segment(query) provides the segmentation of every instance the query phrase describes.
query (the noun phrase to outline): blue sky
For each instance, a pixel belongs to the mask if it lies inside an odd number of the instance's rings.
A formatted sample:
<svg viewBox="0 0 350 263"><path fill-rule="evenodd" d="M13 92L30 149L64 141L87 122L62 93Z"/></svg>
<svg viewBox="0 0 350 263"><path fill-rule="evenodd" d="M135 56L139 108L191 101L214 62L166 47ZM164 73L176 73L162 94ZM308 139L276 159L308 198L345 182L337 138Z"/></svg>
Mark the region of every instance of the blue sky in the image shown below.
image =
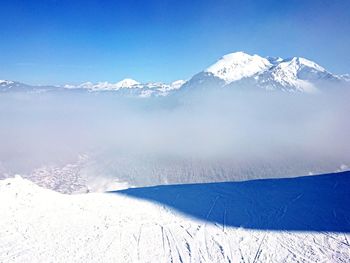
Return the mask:
<svg viewBox="0 0 350 263"><path fill-rule="evenodd" d="M128 77L141 81L161 81L168 82L178 79L186 79L210 65L224 54L236 51L243 51L253 54L288 57L295 56L302 56L315 61L334 73L350 73L350 1L325 0L259 1L208 0L178 1L134 1L86 0L82 1L66 0L0 0L1 7L0 30L0 79L11 79L33 84L53 84L76 83L84 81L116 81Z"/></svg>

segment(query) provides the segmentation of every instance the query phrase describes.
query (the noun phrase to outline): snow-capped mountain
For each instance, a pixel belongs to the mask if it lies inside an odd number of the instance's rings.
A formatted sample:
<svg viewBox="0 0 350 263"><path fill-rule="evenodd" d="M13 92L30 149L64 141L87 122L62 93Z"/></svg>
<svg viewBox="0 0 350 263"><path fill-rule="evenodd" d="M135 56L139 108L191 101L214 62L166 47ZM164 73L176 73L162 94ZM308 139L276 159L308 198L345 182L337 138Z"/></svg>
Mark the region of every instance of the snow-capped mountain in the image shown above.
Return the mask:
<svg viewBox="0 0 350 263"><path fill-rule="evenodd" d="M13 81L5 80L0 80L0 92L15 92L38 93L50 91L55 92L73 92L71 91L80 92L112 92L127 96L147 97L154 96L166 96L175 91L181 88L181 86L186 82L183 80L178 80L168 84L163 83L159 82L155 82L141 83L135 80L127 78L115 83L105 82L91 83L93 82L85 82L77 85L73 85L69 84L62 86L35 86Z"/></svg>
<svg viewBox="0 0 350 263"><path fill-rule="evenodd" d="M120 81L116 83L102 82L97 83L87 82L77 85L65 85L64 88L73 89L86 89L90 91L105 91L112 90L116 91L120 89L127 88L138 88L140 84L140 83L132 79L127 78Z"/></svg>
<svg viewBox="0 0 350 263"><path fill-rule="evenodd" d="M0 92L20 92L35 93L48 92L46 91L59 90L60 88L61 87L57 87L48 85L38 85L34 86L15 81L5 80L0 80Z"/></svg>
<svg viewBox="0 0 350 263"><path fill-rule="evenodd" d="M296 57L285 59L278 57L268 57L264 58L257 55L251 55L241 52L236 52L224 56L215 63L193 77L185 86L193 89L213 87L246 88L255 88L267 90L271 90L295 92L315 92L325 86L332 84L342 84L349 83L349 78L345 75L338 76L331 73L316 63L304 58Z"/></svg>
<svg viewBox="0 0 350 263"><path fill-rule="evenodd" d="M236 52L225 55L212 65L195 75L188 81L178 80L168 84L157 82L142 83L132 79L127 78L115 83L105 82L91 83L93 82L87 82L76 85L65 85L61 87L49 86L32 86L12 81L0 80L0 92L16 91L37 92L65 90L65 91L74 90L93 92L117 92L122 95L143 97L160 96L166 96L181 90L185 91L192 90L200 90L210 88L244 88L296 92L315 92L330 84L341 84L350 85L350 78L348 74L340 75L336 75L331 73L321 66L314 62L301 57L294 57L285 59L278 57L262 57L258 55L252 55L242 52Z"/></svg>
<svg viewBox="0 0 350 263"><path fill-rule="evenodd" d="M264 58L257 55L250 55L243 52L236 52L224 56L215 63L193 77L183 86L189 89L226 87L233 88L256 88L268 90L276 90L298 92L315 92L323 86L329 84L349 82L349 78L345 75L341 76L335 75L331 73L316 63L307 59L299 57L284 59L277 57L268 57Z"/></svg>
<svg viewBox="0 0 350 263"><path fill-rule="evenodd" d="M287 91L313 92L317 90L317 84L323 81L325 82L332 81L340 81L340 77L333 75L317 64L311 61L304 58L294 57L290 59L283 60L276 64L268 70L255 76L259 87L263 87L267 89L279 89Z"/></svg>
<svg viewBox="0 0 350 263"><path fill-rule="evenodd" d="M132 79L128 78L127 78L125 79L124 79L116 83L116 86L118 89L123 88L128 88L139 85L140 83Z"/></svg>
<svg viewBox="0 0 350 263"><path fill-rule="evenodd" d="M224 56L218 61L203 71L209 73L223 80L228 84L246 77L250 77L256 74L261 73L269 69L272 65L270 61L257 55L251 56L243 52L236 52Z"/></svg>
<svg viewBox="0 0 350 263"><path fill-rule="evenodd" d="M87 82L77 85L65 85L64 88L69 89L82 89L86 90L90 92L117 91L126 95L136 95L140 97L159 96L166 96L171 92L178 89L182 86L185 81L181 80L174 81L170 84L167 84L159 82L155 82L141 83L133 79L128 78L120 81L116 83L105 82L101 82L97 83Z"/></svg>

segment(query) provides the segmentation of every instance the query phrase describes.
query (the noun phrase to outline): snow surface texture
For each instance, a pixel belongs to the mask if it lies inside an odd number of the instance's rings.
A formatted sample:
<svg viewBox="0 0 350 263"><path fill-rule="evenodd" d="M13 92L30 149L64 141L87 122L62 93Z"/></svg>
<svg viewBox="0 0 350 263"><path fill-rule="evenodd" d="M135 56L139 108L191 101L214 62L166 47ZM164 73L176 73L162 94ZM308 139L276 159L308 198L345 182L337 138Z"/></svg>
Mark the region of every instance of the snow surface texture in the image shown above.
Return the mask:
<svg viewBox="0 0 350 263"><path fill-rule="evenodd" d="M0 181L0 262L350 262L350 212L347 206L350 200L350 172L288 179L276 179L229 183L179 185L132 189L116 192L73 195L65 195L41 188L30 182L19 177Z"/></svg>
<svg viewBox="0 0 350 263"><path fill-rule="evenodd" d="M64 85L63 87L45 86L31 86L17 82L4 80L0 80L0 91L5 92L14 91L41 92L54 90L59 91L65 91L69 90L95 92L118 92L123 95L128 95L140 97L165 96L175 93L180 89L190 90L198 86L209 86L213 88L225 86L230 87L242 87L246 86L268 90L276 90L292 92L305 92L312 93L318 91L321 86L335 84L348 85L349 81L349 75L338 75L332 74L325 69L314 62L304 58L296 57L284 59L277 57L262 57L258 55L250 55L243 52L236 52L225 55L215 63L186 81L182 80L178 80L168 84L158 82L142 83L132 79L127 78L116 83L102 82L97 83L87 82L77 85Z"/></svg>
<svg viewBox="0 0 350 263"><path fill-rule="evenodd" d="M243 52L236 52L224 56L217 62L204 71L211 73L215 76L225 80L226 83L230 83L234 81L239 80L246 77L250 77L258 73L261 73L271 68L272 64L268 60L257 55L251 56Z"/></svg>

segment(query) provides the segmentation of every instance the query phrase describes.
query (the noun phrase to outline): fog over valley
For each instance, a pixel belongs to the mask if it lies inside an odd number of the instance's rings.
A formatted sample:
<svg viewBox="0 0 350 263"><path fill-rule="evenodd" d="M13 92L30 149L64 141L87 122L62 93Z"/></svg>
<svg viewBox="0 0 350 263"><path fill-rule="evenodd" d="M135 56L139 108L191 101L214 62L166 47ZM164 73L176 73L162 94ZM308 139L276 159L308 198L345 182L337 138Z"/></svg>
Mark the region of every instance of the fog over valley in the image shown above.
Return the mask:
<svg viewBox="0 0 350 263"><path fill-rule="evenodd" d="M190 92L185 94L150 98L126 97L111 93L4 93L0 95L1 141L0 157L1 165L0 172L2 177L10 177L19 174L40 184L65 192L96 191L105 190L116 185L124 186L144 186L162 184L229 181L263 178L283 177L328 172L347 169L350 162L350 144L347 137L350 132L349 111L349 90L344 88L339 89L330 87L327 91L313 94L266 91L245 91L233 89L209 89ZM79 185L73 189L65 188L63 181Z"/></svg>

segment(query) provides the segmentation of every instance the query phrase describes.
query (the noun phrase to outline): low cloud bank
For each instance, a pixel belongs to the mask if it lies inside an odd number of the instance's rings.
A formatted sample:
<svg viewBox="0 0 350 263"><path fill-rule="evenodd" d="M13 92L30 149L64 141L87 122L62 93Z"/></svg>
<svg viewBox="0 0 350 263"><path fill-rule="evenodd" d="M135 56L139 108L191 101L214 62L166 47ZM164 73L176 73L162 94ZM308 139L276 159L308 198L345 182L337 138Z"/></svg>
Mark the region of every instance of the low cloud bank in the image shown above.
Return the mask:
<svg viewBox="0 0 350 263"><path fill-rule="evenodd" d="M84 177L95 179L100 177L117 179L137 186L167 183L203 182L268 177L278 177L330 171L346 167L350 164L350 123L348 114L350 113L350 94L348 89L329 89L327 93L307 94L272 92L245 92L233 90L210 90L160 98L122 98L111 93L89 94L72 93L22 94L0 94L0 173L9 175L17 173L30 174L34 169L47 165L63 166L76 160L78 155L87 154L91 157L79 171Z"/></svg>

